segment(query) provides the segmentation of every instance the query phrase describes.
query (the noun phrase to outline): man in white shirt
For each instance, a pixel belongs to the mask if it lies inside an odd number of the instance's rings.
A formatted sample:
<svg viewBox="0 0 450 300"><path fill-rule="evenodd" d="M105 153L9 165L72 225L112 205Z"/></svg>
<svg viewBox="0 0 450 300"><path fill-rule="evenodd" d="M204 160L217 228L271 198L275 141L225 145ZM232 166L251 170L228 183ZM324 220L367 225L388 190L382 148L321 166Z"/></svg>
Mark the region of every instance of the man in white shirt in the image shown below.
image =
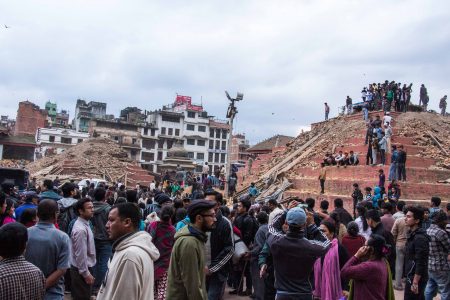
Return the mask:
<svg viewBox="0 0 450 300"><path fill-rule="evenodd" d="M386 153L390 154L391 152L391 138L393 134L392 127L391 128L389 121L385 126L385 135L387 146Z"/></svg>
<svg viewBox="0 0 450 300"><path fill-rule="evenodd" d="M383 118L383 123L385 126L389 123L390 124L392 124L392 117L391 117L389 112L386 112Z"/></svg>

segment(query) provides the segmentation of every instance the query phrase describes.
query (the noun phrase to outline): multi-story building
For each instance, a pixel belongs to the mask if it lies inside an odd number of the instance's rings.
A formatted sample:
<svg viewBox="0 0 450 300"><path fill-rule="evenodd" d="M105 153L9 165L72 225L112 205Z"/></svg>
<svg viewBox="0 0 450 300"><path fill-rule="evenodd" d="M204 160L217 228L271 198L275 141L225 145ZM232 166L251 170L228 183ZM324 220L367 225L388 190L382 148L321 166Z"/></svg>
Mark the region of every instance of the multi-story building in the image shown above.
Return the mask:
<svg viewBox="0 0 450 300"><path fill-rule="evenodd" d="M67 128L69 124L69 115L67 111L65 110L61 110L60 112L56 114L55 121L52 125L58 127Z"/></svg>
<svg viewBox="0 0 450 300"><path fill-rule="evenodd" d="M89 133L78 132L74 130L62 128L39 128L36 133L35 137L37 146L35 153L35 159L56 154L59 154L63 152L67 149L89 138Z"/></svg>
<svg viewBox="0 0 450 300"><path fill-rule="evenodd" d="M45 110L47 111L48 119L49 124L54 124L56 120L57 110L57 104L49 101L47 101L45 105Z"/></svg>
<svg viewBox="0 0 450 300"><path fill-rule="evenodd" d="M195 172L201 172L202 167L207 160L211 170L225 164L227 155L227 141L229 129L229 125L224 121L213 120L204 109L202 105L192 104L191 97L178 95L174 103L163 107L163 109L151 112L147 112L146 127L141 128L142 145L141 158L140 162L142 166L154 172L160 172L160 167L167 155L168 150L172 148L175 143L181 144L187 152L187 157L195 161L196 167Z"/></svg>
<svg viewBox="0 0 450 300"><path fill-rule="evenodd" d="M73 127L77 131L84 132L88 132L90 124L89 124L91 119L113 119L113 116L106 115L106 109L107 105L106 103L91 101L87 104L85 100L78 99L76 104L75 113L73 121Z"/></svg>
<svg viewBox="0 0 450 300"><path fill-rule="evenodd" d="M3 116L0 116L0 126L5 130L9 132L13 132L14 131L15 123L16 123L14 119L9 119L9 117L5 115L1 115Z"/></svg>
<svg viewBox="0 0 450 300"><path fill-rule="evenodd" d="M19 102L19 107L17 113L16 122L14 130L14 135L30 135L34 137L38 128L47 127L48 123L47 118L47 110L43 109L31 102L27 100L25 101Z"/></svg>
<svg viewBox="0 0 450 300"><path fill-rule="evenodd" d="M249 145L249 141L247 140L246 139L244 134L234 134L232 138L231 149L231 162L232 164L245 165L246 162L250 156L250 153L246 150L251 147Z"/></svg>

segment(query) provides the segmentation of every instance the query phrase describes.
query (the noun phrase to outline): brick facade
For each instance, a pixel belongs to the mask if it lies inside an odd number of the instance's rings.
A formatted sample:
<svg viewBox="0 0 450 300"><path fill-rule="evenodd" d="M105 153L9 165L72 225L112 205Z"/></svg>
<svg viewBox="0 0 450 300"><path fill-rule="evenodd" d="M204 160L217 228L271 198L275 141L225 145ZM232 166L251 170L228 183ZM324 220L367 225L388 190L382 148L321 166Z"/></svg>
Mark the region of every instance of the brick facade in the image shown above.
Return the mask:
<svg viewBox="0 0 450 300"><path fill-rule="evenodd" d="M14 135L35 135L38 128L46 127L47 119L47 113L45 109L40 109L40 107L28 101L19 102L19 107L17 113Z"/></svg>

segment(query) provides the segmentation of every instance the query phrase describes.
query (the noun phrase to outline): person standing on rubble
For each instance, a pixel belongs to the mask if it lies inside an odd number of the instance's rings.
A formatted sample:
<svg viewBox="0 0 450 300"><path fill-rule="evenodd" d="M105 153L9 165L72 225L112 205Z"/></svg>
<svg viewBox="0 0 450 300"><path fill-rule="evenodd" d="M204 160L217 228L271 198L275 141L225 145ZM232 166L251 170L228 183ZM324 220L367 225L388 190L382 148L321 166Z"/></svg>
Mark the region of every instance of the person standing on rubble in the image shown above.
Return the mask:
<svg viewBox="0 0 450 300"><path fill-rule="evenodd" d="M439 106L439 107L441 110L441 115L444 116L446 115L447 97L447 95L444 96L444 97L440 99Z"/></svg>
<svg viewBox="0 0 450 300"><path fill-rule="evenodd" d="M423 85L425 84L421 84L420 90L420 94L419 105L420 106L426 102L427 92L427 88Z"/></svg>
<svg viewBox="0 0 450 300"><path fill-rule="evenodd" d="M352 98L351 98L348 96L347 95L346 102L347 113L349 116L352 112Z"/></svg>
<svg viewBox="0 0 450 300"><path fill-rule="evenodd" d="M321 192L319 193L324 194L324 189L325 185L326 175L327 171L324 163L321 163L321 167L319 176L318 178L320 182Z"/></svg>
<svg viewBox="0 0 450 300"><path fill-rule="evenodd" d="M329 120L328 119L330 108L327 103L327 102L324 103L325 107L325 121Z"/></svg>
<svg viewBox="0 0 450 300"><path fill-rule="evenodd" d="M397 166L398 170L397 172L398 176L398 180L405 182L406 182L406 166L407 154L405 150L404 149L403 145L399 145L398 156L398 162Z"/></svg>

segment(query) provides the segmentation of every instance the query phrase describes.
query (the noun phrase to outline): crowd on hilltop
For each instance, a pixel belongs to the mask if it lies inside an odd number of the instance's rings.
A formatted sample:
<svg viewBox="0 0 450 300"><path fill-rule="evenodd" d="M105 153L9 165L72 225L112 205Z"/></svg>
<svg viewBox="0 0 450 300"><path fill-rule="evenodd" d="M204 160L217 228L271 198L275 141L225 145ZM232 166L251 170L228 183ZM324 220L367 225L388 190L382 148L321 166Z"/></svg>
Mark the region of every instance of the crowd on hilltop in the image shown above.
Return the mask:
<svg viewBox="0 0 450 300"><path fill-rule="evenodd" d="M450 266L448 224L450 208L448 203L444 212L440 198L432 197L429 208L407 205L396 197L385 197L366 189L365 195L355 183L353 215L345 209L343 200L334 199L334 211L329 211L329 201L322 200L317 210L314 199L293 198L282 204L273 199L260 203L253 202L259 190L254 186L231 206L227 206L221 193L200 183L187 195L186 190L193 187L181 182L185 193L174 192L168 180L145 187L127 188L123 185L89 185L79 191L76 183L44 180L39 187L30 185L28 190L19 197L11 186L3 183L0 198L0 279L2 283L0 299L63 299L65 293L70 293L73 299L209 299L223 299L226 284L232 289L229 293L260 299L394 299L393 289L404 290L404 299L432 299L438 291L443 299L448 299ZM391 187L399 195L399 185Z"/></svg>

